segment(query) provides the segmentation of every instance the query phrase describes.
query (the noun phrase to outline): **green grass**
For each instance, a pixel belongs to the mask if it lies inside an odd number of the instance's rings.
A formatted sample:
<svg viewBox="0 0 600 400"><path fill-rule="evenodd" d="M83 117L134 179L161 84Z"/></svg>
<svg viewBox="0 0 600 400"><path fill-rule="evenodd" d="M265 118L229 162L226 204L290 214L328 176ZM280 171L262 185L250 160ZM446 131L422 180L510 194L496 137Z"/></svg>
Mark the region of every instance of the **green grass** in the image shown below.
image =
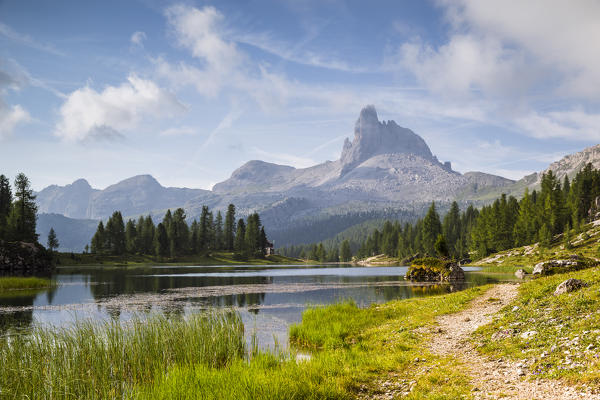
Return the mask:
<svg viewBox="0 0 600 400"><path fill-rule="evenodd" d="M92 265L127 266L160 265L203 265L207 266L216 265L265 265L288 264L305 264L302 260L286 257L279 255L273 255L263 258L250 258L246 260L239 260L235 259L234 254L226 252L217 252L207 255L184 256L173 259L160 259L154 256L142 255L124 255L118 256L72 253L59 253L57 257L57 264L61 266L81 266Z"/></svg>
<svg viewBox="0 0 600 400"><path fill-rule="evenodd" d="M553 259L566 259L573 254L589 258L600 258L600 225L595 227L592 223L582 227L582 232L578 234L571 232L571 247L565 247L563 235L557 235L549 247L545 248L537 244L519 247L493 254L472 264L483 267L485 271L494 272L513 272L520 268L530 271L534 265L542 261Z"/></svg>
<svg viewBox="0 0 600 400"><path fill-rule="evenodd" d="M499 317L490 324L479 329L474 335L474 340L483 353L515 360L527 360L528 369L535 376L565 379L574 383L588 382L596 385L600 384L600 350L599 346L600 334L600 269L592 268L586 270L549 276L525 282L520 286L518 297L514 303L504 308ZM554 296L553 292L558 284L571 277L586 281L591 285L572 293ZM528 337L523 333L536 331Z"/></svg>
<svg viewBox="0 0 600 400"><path fill-rule="evenodd" d="M69 328L47 328L37 327L28 333L15 333L0 337L0 384L1 398L53 398L76 399L122 398L128 396L135 385L146 384L161 376L170 367L175 365L223 369L232 362L242 359L245 354L245 342L241 320L236 313L204 313L185 318L173 318L157 315L145 320L135 319L124 326L117 321L101 322L80 322Z"/></svg>
<svg viewBox="0 0 600 400"><path fill-rule="evenodd" d="M37 289L48 288L53 286L54 284L51 280L42 278L32 277L0 277L0 292L10 290L16 290Z"/></svg>
<svg viewBox="0 0 600 400"><path fill-rule="evenodd" d="M143 399L348 399L359 396L370 397L382 393L382 383L389 380L391 384L388 388L398 395L411 389L406 399L451 399L471 397L469 380L455 360L434 356L426 350L427 333L417 330L433 323L436 316L459 311L488 287L480 287L446 295L395 301L362 309L351 302L308 309L303 313L302 323L290 327L290 339L296 351L310 351L311 359L307 361L295 361L294 356L257 354L247 363L240 360L222 369L203 366L174 366L157 381L137 388L133 397Z"/></svg>

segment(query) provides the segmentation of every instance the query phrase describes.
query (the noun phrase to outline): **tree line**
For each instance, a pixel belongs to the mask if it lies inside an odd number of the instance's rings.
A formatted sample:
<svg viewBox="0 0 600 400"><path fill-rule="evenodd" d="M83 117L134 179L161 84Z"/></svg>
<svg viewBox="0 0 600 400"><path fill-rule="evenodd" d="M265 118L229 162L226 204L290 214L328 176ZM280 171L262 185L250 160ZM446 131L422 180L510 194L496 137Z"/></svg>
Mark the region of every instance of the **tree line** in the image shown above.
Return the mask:
<svg viewBox="0 0 600 400"><path fill-rule="evenodd" d="M530 191L526 189L521 199L503 194L491 204L484 206L479 210L470 205L462 212L457 202L452 203L448 212L441 219L434 201L430 206L425 216L412 224L395 221L386 221L381 229L374 229L350 257L355 256L360 259L379 254L402 258L420 253L425 255L450 257L457 259L471 257L481 258L493 253L538 242L543 246L549 246L554 236L564 233L565 246L570 246L571 232L578 232L585 223L595 218L600 210L600 172L588 164L570 181L567 175L561 182L552 171L542 174L539 190ZM336 245L328 248L321 243L288 248L285 255L296 256L323 261L348 261L348 253L342 260L341 251ZM348 243L342 243L348 252Z"/></svg>
<svg viewBox="0 0 600 400"><path fill-rule="evenodd" d="M8 178L4 174L0 175L0 240L11 241L20 241L32 243L37 243L38 237L36 232L37 212L37 206L35 202L36 196L31 188L29 179L23 173L19 173L14 180L14 195Z"/></svg>
<svg viewBox="0 0 600 400"><path fill-rule="evenodd" d="M181 207L172 212L168 209L161 222L156 225L151 216L140 216L137 221L130 219L125 223L120 211L115 211L105 224L101 220L92 239L90 249L93 254L122 255L129 254L150 255L162 258L174 258L187 255L200 255L215 251L226 251L235 252L238 257L263 257L268 240L258 212L249 215L245 221L242 217L236 221L235 205L229 204L224 220L220 211L215 215L207 206L203 206L200 218L194 220L188 225L185 212Z"/></svg>

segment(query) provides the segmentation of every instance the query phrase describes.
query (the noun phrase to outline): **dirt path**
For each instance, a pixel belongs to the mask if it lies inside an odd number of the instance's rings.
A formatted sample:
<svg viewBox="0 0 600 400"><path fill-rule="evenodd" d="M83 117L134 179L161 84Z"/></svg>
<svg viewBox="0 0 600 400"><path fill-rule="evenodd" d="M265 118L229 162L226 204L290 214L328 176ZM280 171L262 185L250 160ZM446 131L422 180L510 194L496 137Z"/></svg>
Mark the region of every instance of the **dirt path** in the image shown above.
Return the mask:
<svg viewBox="0 0 600 400"><path fill-rule="evenodd" d="M600 395L585 393L556 381L539 379L528 381L525 370L518 363L500 359L490 359L479 354L469 341L469 335L479 327L490 322L493 315L515 298L517 294L518 284L501 284L492 288L483 295L474 300L468 308L461 312L444 316L438 318L438 328L434 329L429 346L431 352L445 356L453 356L464 364L469 370L475 388L473 394L476 399L536 399L543 400L600 399Z"/></svg>

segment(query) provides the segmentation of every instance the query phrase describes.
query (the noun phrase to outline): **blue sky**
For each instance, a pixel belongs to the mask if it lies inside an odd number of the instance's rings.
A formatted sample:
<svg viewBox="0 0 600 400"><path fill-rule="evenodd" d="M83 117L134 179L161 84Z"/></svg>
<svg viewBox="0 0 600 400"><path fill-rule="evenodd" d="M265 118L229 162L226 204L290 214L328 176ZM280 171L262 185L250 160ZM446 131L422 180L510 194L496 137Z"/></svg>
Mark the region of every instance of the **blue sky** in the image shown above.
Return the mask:
<svg viewBox="0 0 600 400"><path fill-rule="evenodd" d="M163 185L210 188L248 160L256 159L302 167L339 158L344 137L352 137L355 121L362 106L374 103L381 119L391 119L423 136L440 160L450 160L457 171L478 170L514 178L545 168L552 161L600 142L600 45L600 4L595 1L491 1L469 0L443 1L215 1L58 1L0 0L0 172L13 176L21 170L29 176L36 190L53 183L64 185L82 176L99 189L135 174L153 174Z"/></svg>

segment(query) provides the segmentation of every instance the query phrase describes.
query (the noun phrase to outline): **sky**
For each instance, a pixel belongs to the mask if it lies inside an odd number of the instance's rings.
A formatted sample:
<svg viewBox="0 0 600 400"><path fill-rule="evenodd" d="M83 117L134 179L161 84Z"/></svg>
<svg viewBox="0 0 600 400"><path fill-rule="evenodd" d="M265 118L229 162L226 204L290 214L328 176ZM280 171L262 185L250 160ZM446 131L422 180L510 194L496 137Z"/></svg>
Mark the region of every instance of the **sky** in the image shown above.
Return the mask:
<svg viewBox="0 0 600 400"><path fill-rule="evenodd" d="M531 172L540 171L563 156L600 142L600 2L594 0L562 1L545 0L367 1L310 0L218 1L62 1L0 0L0 172L11 177L24 171L37 191L50 184L66 185L81 177L98 189L135 175L152 174L162 185L210 189L244 163L256 159L303 168L340 157L344 137L352 139L354 124L363 105L374 104L381 120L392 120L422 136L440 161L451 161L454 169L461 172L476 170L518 179Z"/></svg>

